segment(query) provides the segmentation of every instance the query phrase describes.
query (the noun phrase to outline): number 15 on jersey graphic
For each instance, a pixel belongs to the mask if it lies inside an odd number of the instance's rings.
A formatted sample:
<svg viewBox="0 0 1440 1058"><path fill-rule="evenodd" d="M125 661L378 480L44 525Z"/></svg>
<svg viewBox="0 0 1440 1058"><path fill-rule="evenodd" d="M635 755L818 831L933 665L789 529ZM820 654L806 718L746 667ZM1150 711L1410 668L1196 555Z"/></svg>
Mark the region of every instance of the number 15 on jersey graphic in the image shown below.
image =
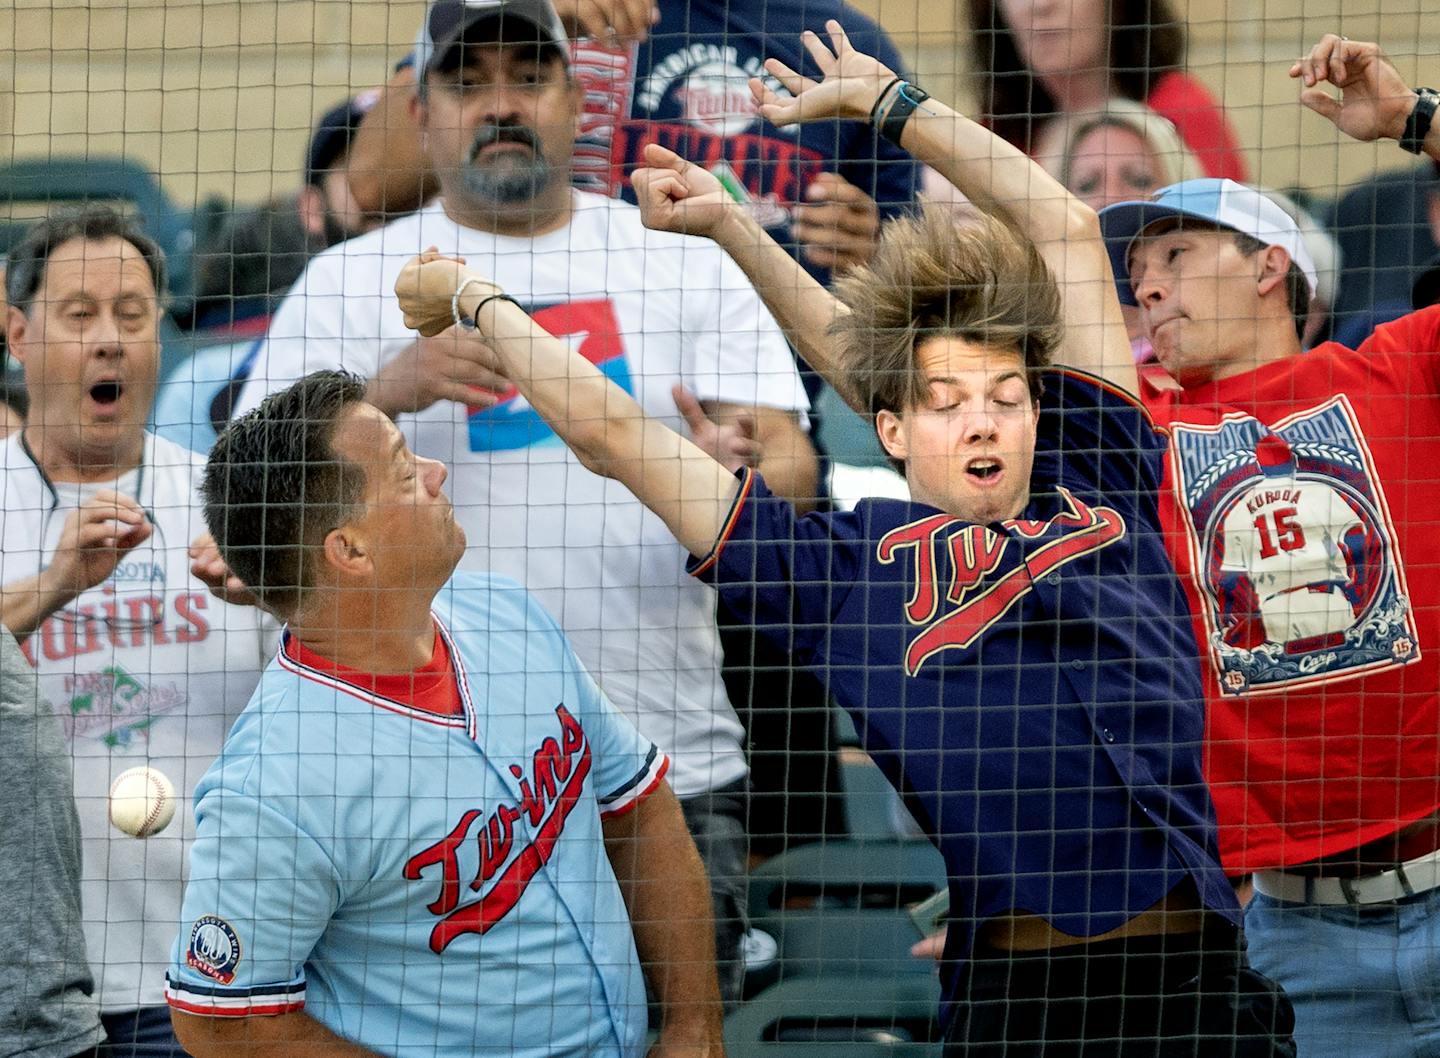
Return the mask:
<svg viewBox="0 0 1440 1058"><path fill-rule="evenodd" d="M1357 422L1345 398L1340 397L1269 426L1245 414L1229 415L1216 426L1173 426L1174 468L1190 519L1192 563L1205 610L1209 652L1223 691L1234 694L1286 689L1301 683L1345 678L1372 668L1417 660L1419 649L1395 539L1382 489Z"/></svg>

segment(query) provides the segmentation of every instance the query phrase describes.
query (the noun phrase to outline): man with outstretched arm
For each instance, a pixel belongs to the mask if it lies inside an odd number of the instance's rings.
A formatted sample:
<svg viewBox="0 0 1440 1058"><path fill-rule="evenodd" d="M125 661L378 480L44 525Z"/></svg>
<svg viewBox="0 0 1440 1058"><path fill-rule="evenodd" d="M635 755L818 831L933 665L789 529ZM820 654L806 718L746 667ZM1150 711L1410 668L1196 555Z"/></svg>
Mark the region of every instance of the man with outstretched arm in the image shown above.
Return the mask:
<svg viewBox="0 0 1440 1058"><path fill-rule="evenodd" d="M1162 502L1175 564L1191 593L1207 691L1207 776L1217 807L1223 863L1231 874L1252 876L1255 893L1244 918L1255 965L1284 986L1295 1005L1297 1043L1313 1058L1434 1053L1440 1033L1432 1012L1440 976L1431 954L1440 943L1440 590L1433 557L1440 497L1440 309L1426 308L1383 325L1354 351L1332 341L1303 353L1300 342L1316 272L1293 221L1266 195L1229 181L1193 180L1160 189L1150 200L1115 204L1100 213L1122 299L1134 303L1164 371L1146 377L1140 396L1171 437L1170 473ZM1396 139L1402 148L1440 160L1439 93L1409 87L1377 45L1328 34L1290 69L1302 102L1357 140Z"/></svg>
<svg viewBox="0 0 1440 1058"><path fill-rule="evenodd" d="M649 1058L720 1058L720 1007L707 880L666 775L669 758L610 704L584 670L553 619L516 583L493 575L455 572L467 542L444 491L445 466L415 454L354 375L318 371L271 396L221 434L205 468L205 514L221 559L287 627L279 652L196 792L196 838L166 993L179 1039L196 1058L233 1056L633 1058L645 1052L647 1009L642 963L663 1018Z"/></svg>
<svg viewBox="0 0 1440 1058"><path fill-rule="evenodd" d="M1132 1055L1293 1055L1284 995L1245 963L1234 896L1218 864L1212 808L1201 777L1202 692L1184 593L1163 550L1157 505L1165 442L1129 394L1090 374L1046 368L1053 356L1109 369L1130 359L1097 224L1058 190L1030 213L1024 233L997 219L960 231L943 212L892 223L873 262L840 285L838 303L794 273L749 263L775 308L789 296L830 331L815 362L874 414L879 440L908 474L913 501L864 501L853 513L799 518L748 468L734 475L679 434L646 416L630 397L535 324L505 293L457 261L428 252L407 266L396 287L408 323L426 334L470 320L495 350L502 370L588 467L622 482L661 518L694 558L690 566L826 682L947 860L955 923L949 941L947 1038L952 1055ZM901 111L917 97L831 27L836 54L806 38L827 78L816 84L769 66L797 98L784 103L757 89L770 120L881 114L880 128L932 162L968 156L969 125L941 106L907 124ZM636 174L647 223L713 235L729 213L709 175L658 152L650 160L673 165ZM1062 297L1043 259L1067 240L1078 261ZM784 252L757 241L757 259Z"/></svg>

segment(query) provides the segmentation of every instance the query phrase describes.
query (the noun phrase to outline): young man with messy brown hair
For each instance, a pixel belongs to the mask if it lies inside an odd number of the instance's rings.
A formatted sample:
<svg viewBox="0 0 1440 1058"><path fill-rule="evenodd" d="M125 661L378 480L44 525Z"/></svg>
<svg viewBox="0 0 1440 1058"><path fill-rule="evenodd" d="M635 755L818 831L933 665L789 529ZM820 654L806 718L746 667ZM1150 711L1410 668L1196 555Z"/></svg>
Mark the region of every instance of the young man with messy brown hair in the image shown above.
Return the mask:
<svg viewBox="0 0 1440 1058"><path fill-rule="evenodd" d="M1164 551L1157 502L1165 444L1134 399L1111 383L1073 370L1043 370L1050 359L1093 365L1124 379L1130 358L1097 219L1018 153L900 80L832 28L833 53L811 35L806 44L826 77L815 83L771 62L790 98L753 86L764 113L776 123L864 115L967 191L1011 187L1018 198L994 207L1004 217L961 231L939 213L892 224L873 263L840 286L838 304L728 203L713 176L658 147L634 180L647 225L714 237L746 270L807 358L873 413L880 441L909 477L911 501L865 500L851 513L800 518L749 469L735 475L659 421L533 322L501 290L457 261L428 252L408 266L396 286L408 323L424 333L472 320L527 399L588 467L622 482L661 518L694 558L690 566L818 677L856 718L866 744L947 860L953 916L945 982L951 1055L1293 1055L1285 997L1245 962L1235 899L1218 863L1213 810L1201 776L1202 693L1185 596ZM1066 290L1058 290L1049 267L1065 253Z"/></svg>

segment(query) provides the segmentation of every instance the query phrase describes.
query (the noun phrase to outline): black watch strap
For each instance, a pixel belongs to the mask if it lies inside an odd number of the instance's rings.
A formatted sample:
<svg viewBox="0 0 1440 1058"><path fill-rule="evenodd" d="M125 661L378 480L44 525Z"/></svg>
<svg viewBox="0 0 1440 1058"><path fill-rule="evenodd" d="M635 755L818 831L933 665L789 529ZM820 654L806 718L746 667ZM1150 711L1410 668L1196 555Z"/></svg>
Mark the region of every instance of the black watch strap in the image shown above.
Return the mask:
<svg viewBox="0 0 1440 1058"><path fill-rule="evenodd" d="M886 139L898 146L905 126L913 113L923 102L930 98L929 93L908 81L901 81L894 95L894 101L886 113L879 127L880 134Z"/></svg>
<svg viewBox="0 0 1440 1058"><path fill-rule="evenodd" d="M1440 93L1431 88L1422 87L1415 90L1417 98L1416 103L1407 119L1399 144L1407 152L1418 155L1423 153L1424 143L1437 110L1440 106Z"/></svg>

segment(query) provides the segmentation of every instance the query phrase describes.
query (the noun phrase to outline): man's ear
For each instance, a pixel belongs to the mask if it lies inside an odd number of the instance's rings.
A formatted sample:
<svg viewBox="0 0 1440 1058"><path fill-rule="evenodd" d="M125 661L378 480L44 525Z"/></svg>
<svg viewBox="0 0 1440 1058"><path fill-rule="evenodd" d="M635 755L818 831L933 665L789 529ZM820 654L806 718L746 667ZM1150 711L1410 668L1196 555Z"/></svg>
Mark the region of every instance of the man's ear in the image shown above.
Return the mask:
<svg viewBox="0 0 1440 1058"><path fill-rule="evenodd" d="M6 340L8 352L23 365L27 358L27 350L25 344L28 333L28 317L18 308L9 304L6 311Z"/></svg>
<svg viewBox="0 0 1440 1058"><path fill-rule="evenodd" d="M1287 251L1278 246L1268 246L1256 256L1259 258L1258 292L1263 298L1287 280L1291 263L1291 258Z"/></svg>
<svg viewBox="0 0 1440 1058"><path fill-rule="evenodd" d="M297 198L296 208L303 227L307 234L321 236L325 235L325 220L326 204L323 191L314 185L308 185L302 189Z"/></svg>
<svg viewBox="0 0 1440 1058"><path fill-rule="evenodd" d="M875 416L875 430L880 443L890 457L903 462L908 458L908 448L905 442L902 417L887 409L882 409Z"/></svg>
<svg viewBox="0 0 1440 1058"><path fill-rule="evenodd" d="M342 526L328 533L323 544L324 563L339 574L349 577L365 576L373 570L373 564L362 537L350 526Z"/></svg>

